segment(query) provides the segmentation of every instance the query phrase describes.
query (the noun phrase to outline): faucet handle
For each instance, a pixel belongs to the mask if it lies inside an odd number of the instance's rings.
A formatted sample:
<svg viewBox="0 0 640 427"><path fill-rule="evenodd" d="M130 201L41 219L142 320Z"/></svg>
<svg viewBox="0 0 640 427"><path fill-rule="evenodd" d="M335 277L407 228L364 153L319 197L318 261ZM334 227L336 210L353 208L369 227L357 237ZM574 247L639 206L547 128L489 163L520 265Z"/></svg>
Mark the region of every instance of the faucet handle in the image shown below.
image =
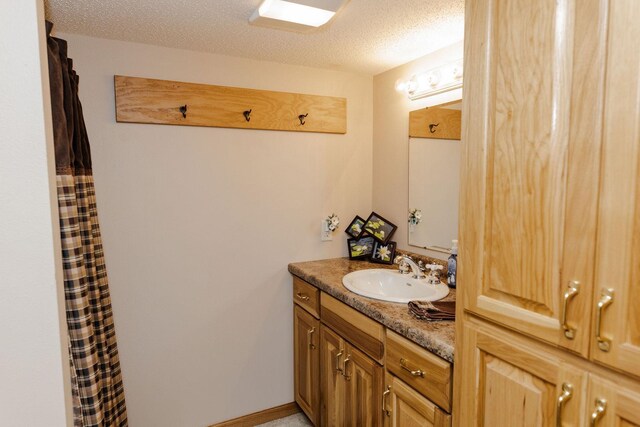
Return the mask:
<svg viewBox="0 0 640 427"><path fill-rule="evenodd" d="M426 271L426 267L424 262L421 260L419 260L417 264L418 264L418 266L422 272L424 272Z"/></svg>
<svg viewBox="0 0 640 427"><path fill-rule="evenodd" d="M438 284L440 283L440 279L438 275L438 271L443 269L444 267L442 265L436 264L427 264L425 267L430 270L430 271L427 278L429 284Z"/></svg>
<svg viewBox="0 0 640 427"><path fill-rule="evenodd" d="M429 269L431 274L437 274L437 271L443 270L444 267L442 265L438 264L427 264L426 266L425 264L425 269Z"/></svg>

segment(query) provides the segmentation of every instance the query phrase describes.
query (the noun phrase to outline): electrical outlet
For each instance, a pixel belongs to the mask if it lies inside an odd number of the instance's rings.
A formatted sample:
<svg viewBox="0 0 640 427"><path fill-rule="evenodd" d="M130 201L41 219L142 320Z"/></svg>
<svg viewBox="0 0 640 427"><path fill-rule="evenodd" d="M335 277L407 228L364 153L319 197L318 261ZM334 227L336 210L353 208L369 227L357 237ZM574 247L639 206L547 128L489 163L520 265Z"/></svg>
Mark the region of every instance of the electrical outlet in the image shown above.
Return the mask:
<svg viewBox="0 0 640 427"><path fill-rule="evenodd" d="M332 241L333 239L332 232L330 231L327 223L326 220L322 220L321 229L321 241Z"/></svg>

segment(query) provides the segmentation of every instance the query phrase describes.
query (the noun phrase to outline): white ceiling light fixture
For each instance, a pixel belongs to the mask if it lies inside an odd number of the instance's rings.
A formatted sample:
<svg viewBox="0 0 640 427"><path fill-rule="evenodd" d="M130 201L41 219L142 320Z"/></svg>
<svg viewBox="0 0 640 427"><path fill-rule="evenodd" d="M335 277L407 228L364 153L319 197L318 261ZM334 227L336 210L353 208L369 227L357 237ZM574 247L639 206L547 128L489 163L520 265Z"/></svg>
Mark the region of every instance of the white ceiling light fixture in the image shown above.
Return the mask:
<svg viewBox="0 0 640 427"><path fill-rule="evenodd" d="M292 31L303 32L312 30L322 26L329 22L346 2L345 0L264 0L248 20L251 24L286 30Z"/></svg>

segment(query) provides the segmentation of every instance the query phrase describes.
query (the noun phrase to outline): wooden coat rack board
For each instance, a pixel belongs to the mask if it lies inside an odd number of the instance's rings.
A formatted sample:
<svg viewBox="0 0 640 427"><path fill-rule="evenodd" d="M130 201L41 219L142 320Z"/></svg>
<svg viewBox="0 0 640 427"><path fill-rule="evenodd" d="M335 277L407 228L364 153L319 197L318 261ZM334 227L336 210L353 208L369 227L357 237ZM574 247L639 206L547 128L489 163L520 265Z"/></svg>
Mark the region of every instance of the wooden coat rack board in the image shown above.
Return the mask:
<svg viewBox="0 0 640 427"><path fill-rule="evenodd" d="M444 139L461 140L461 110L434 107L436 108L426 108L409 112L409 137L413 137L439 139Z"/></svg>
<svg viewBox="0 0 640 427"><path fill-rule="evenodd" d="M333 133L346 134L346 98L301 94L189 83L122 76L115 76L116 122L181 125L310 132Z"/></svg>

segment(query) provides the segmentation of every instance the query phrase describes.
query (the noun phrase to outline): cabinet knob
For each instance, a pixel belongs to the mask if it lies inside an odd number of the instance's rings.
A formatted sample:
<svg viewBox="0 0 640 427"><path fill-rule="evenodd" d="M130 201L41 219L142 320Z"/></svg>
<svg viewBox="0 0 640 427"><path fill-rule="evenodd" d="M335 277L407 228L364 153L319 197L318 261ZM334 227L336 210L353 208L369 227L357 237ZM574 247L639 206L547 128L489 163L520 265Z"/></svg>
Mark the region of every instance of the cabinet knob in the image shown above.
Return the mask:
<svg viewBox="0 0 640 427"><path fill-rule="evenodd" d="M299 292L297 293L296 294L297 298L304 301L308 301L310 298L309 296Z"/></svg>
<svg viewBox="0 0 640 427"><path fill-rule="evenodd" d="M412 369L408 366L408 362L406 359L402 358L400 360L400 364L401 368L407 371L413 376L420 377L424 378L424 371L423 371L419 369Z"/></svg>

